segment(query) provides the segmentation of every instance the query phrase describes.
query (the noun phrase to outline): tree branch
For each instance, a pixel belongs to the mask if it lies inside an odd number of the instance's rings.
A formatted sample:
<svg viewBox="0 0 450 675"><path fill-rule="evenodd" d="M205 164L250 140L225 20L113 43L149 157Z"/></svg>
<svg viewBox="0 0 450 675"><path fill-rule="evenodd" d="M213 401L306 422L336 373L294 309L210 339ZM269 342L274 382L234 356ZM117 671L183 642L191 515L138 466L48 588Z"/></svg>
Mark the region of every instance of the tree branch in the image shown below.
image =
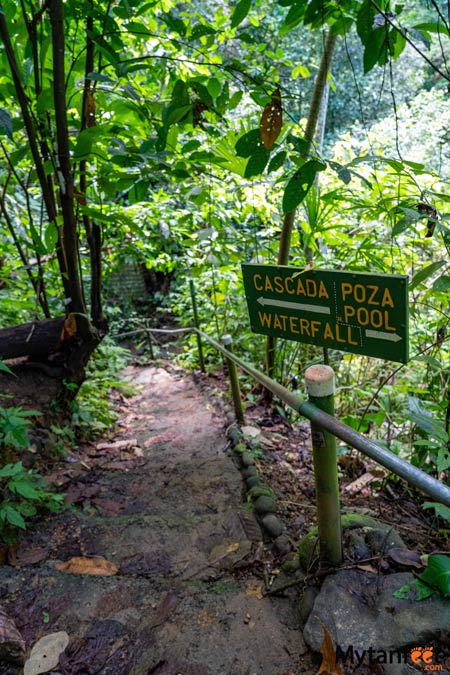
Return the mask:
<svg viewBox="0 0 450 675"><path fill-rule="evenodd" d="M405 29L395 24L388 14L384 11L381 8L375 0L369 0L373 6L391 27L403 36L406 41L433 69L436 72L447 81L450 82L450 75L445 73L425 55L409 37L407 33L407 29Z"/></svg>

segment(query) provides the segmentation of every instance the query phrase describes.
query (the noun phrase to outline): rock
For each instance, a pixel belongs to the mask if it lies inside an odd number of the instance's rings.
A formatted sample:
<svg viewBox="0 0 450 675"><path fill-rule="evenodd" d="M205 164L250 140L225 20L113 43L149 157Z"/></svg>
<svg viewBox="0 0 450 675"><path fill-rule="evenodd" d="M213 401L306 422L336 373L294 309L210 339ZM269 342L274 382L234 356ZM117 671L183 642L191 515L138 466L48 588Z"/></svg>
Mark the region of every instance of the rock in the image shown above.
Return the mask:
<svg viewBox="0 0 450 675"><path fill-rule="evenodd" d="M243 452L241 456L241 462L244 467L249 467L254 465L254 459L252 455L248 452Z"/></svg>
<svg viewBox="0 0 450 675"><path fill-rule="evenodd" d="M274 546L278 554L283 556L287 555L291 552L293 547L291 541L287 535L282 534L276 538L274 542Z"/></svg>
<svg viewBox="0 0 450 675"><path fill-rule="evenodd" d="M398 573L384 576L376 575L357 570L342 570L326 578L303 632L305 640L314 651L320 652L323 639L322 624L327 628L335 645L340 647L345 653L350 645L355 650L396 650L408 649L412 645L427 645L431 637L442 633L447 634L450 629L450 602L437 594L425 600L418 602L413 599L399 599L393 595L398 589L414 580L414 576L409 573Z"/></svg>
<svg viewBox="0 0 450 675"><path fill-rule="evenodd" d="M347 548L347 554L350 559L355 560L361 560L366 559L371 557L371 553L370 549L366 543L363 534L360 534L357 530L350 532Z"/></svg>
<svg viewBox="0 0 450 675"><path fill-rule="evenodd" d="M238 426L234 423L228 430L228 436L234 445L238 445L241 437L241 433Z"/></svg>
<svg viewBox="0 0 450 675"><path fill-rule="evenodd" d="M274 538L279 537L282 533L284 529L283 523L279 519L274 513L269 513L261 519L262 525L270 537Z"/></svg>
<svg viewBox="0 0 450 675"><path fill-rule="evenodd" d="M248 478L252 476L257 476L258 472L255 466L253 464L252 466L248 466L244 469L243 469L241 473L244 478Z"/></svg>
<svg viewBox="0 0 450 675"><path fill-rule="evenodd" d="M290 553L286 559L284 559L281 566L284 573L290 575L295 574L300 568L300 564L299 560L298 555Z"/></svg>
<svg viewBox="0 0 450 675"><path fill-rule="evenodd" d="M258 497L263 495L268 496L272 496L273 493L271 489L267 486L263 484L259 484L249 490L248 494L251 498L255 499Z"/></svg>
<svg viewBox="0 0 450 675"><path fill-rule="evenodd" d="M255 475L245 479L246 486L250 489L260 485L260 480L259 476Z"/></svg>
<svg viewBox="0 0 450 675"><path fill-rule="evenodd" d="M364 528L365 540L374 555L379 553L384 554L388 552L392 548L406 548L406 546L399 534L394 529L392 526L383 523L379 523L374 527L368 527Z"/></svg>
<svg viewBox="0 0 450 675"><path fill-rule="evenodd" d="M259 514L272 513L276 513L277 509L277 505L275 500L271 497L263 495L257 498L254 504L255 511Z"/></svg>
<svg viewBox="0 0 450 675"><path fill-rule="evenodd" d="M305 625L310 615L319 592L318 588L311 586L307 586L300 595L298 603L298 615L302 626Z"/></svg>
<svg viewBox="0 0 450 675"><path fill-rule="evenodd" d="M345 552L347 557L359 559L373 555L384 554L391 548L406 548L404 542L391 525L378 521L372 517L358 514L342 514L341 520L342 531L350 530L352 531L348 537L349 544ZM311 530L300 542L298 549L299 560L303 569L309 569L314 560L319 554L318 527Z"/></svg>

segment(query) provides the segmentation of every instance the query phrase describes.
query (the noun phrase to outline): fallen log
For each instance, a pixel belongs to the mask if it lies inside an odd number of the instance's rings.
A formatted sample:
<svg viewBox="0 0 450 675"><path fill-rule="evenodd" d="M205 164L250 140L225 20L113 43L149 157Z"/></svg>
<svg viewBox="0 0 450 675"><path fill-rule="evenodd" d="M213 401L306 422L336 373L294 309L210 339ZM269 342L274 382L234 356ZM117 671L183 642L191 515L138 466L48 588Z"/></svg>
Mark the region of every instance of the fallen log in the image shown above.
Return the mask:
<svg viewBox="0 0 450 675"><path fill-rule="evenodd" d="M0 359L5 360L26 356L40 360L53 352L59 351L61 347L61 336L65 320L65 316L56 318L49 319L18 325L0 330Z"/></svg>

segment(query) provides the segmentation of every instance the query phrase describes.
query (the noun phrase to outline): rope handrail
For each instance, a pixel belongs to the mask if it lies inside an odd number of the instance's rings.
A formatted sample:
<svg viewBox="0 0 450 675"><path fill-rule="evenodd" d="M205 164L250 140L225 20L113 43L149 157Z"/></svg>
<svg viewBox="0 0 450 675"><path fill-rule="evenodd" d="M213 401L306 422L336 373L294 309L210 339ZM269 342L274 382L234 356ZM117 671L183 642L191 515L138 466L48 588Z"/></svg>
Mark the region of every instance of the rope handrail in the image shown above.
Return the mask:
<svg viewBox="0 0 450 675"><path fill-rule="evenodd" d="M145 328L128 332L127 335L135 334L139 332L154 333L195 333L232 361L242 370L252 377L294 410L334 435L351 447L355 448L379 464L430 496L436 501L450 507L450 488L380 445L376 442L367 438L362 434L341 422L334 417L324 412L308 401L295 394L254 367L248 364L225 347L202 331L194 327L173 329L165 329ZM114 337L121 337L126 335L121 334Z"/></svg>

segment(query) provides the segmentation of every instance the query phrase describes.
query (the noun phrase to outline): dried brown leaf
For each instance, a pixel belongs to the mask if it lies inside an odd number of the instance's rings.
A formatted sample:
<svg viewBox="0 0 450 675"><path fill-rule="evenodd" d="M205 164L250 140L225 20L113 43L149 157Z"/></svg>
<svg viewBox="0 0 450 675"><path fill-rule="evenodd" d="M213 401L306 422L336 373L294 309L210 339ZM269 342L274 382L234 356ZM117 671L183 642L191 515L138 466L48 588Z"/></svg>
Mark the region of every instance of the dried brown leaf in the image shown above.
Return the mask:
<svg viewBox="0 0 450 675"><path fill-rule="evenodd" d="M372 483L377 478L371 472L367 472L359 477L351 483L346 486L343 491L349 493L350 495L354 495L361 491L364 488Z"/></svg>
<svg viewBox="0 0 450 675"><path fill-rule="evenodd" d="M152 628L159 626L166 622L174 612L178 601L177 594L173 591L169 591L163 599L157 608L155 618L152 624Z"/></svg>
<svg viewBox="0 0 450 675"><path fill-rule="evenodd" d="M63 342L70 339L76 335L77 331L77 325L76 318L74 313L70 313L64 321L62 330L61 335L61 341Z"/></svg>
<svg viewBox="0 0 450 675"><path fill-rule="evenodd" d="M423 568L423 565L420 554L416 551L410 550L405 548L397 547L389 548L388 555L389 558L396 563L401 565L413 567L419 569Z"/></svg>
<svg viewBox="0 0 450 675"><path fill-rule="evenodd" d="M99 557L94 557L90 558L77 556L72 558L65 562L56 564L55 566L58 570L73 574L82 574L106 576L113 576L117 574L118 570L117 566L103 558Z"/></svg>
<svg viewBox="0 0 450 675"><path fill-rule="evenodd" d="M322 627L324 635L324 639L322 643L321 651L323 658L322 663L317 675L341 675L341 670L336 661L336 651L331 637L325 625L322 623Z"/></svg>

